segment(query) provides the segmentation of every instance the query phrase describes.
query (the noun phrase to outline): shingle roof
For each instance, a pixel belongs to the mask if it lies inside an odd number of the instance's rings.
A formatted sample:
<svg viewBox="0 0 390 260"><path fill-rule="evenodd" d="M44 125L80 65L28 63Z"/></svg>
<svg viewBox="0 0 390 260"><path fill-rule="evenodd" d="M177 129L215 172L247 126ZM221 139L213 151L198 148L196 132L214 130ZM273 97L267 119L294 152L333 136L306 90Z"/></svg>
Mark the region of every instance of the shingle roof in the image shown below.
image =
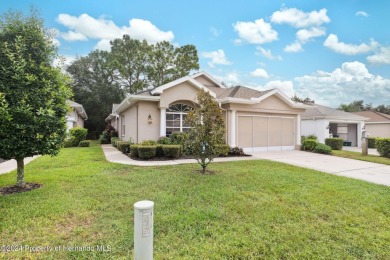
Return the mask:
<svg viewBox="0 0 390 260"><path fill-rule="evenodd" d="M368 118L370 119L365 122L390 122L390 115L389 115L382 113L374 111L362 111L360 112L351 112L354 114Z"/></svg>
<svg viewBox="0 0 390 260"><path fill-rule="evenodd" d="M230 97L231 98L239 98L246 99L257 98L273 90L261 91L242 86L237 86L223 89L218 87L206 86L209 89L215 93L219 99Z"/></svg>
<svg viewBox="0 0 390 260"><path fill-rule="evenodd" d="M306 111L302 114L302 118L311 118L315 117L320 118L324 118L331 117L329 118L335 117L344 119L359 120L365 120L366 118L361 116L350 113L343 111L342 111L328 107L316 104L310 108L306 109Z"/></svg>

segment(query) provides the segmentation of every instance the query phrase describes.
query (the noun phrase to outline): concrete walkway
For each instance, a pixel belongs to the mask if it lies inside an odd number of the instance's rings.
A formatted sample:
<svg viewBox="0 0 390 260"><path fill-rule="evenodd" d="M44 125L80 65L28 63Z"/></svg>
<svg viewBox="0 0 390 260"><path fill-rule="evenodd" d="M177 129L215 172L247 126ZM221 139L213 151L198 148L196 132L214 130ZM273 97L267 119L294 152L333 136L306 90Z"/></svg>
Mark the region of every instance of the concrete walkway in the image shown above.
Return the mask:
<svg viewBox="0 0 390 260"><path fill-rule="evenodd" d="M253 157L260 159L266 159L298 166L333 174L362 180L383 185L390 186L390 165L386 165L350 159L333 156L300 151L277 151L273 152L258 152L253 154Z"/></svg>
<svg viewBox="0 0 390 260"><path fill-rule="evenodd" d="M12 171L17 169L17 165L16 160L12 159L4 162L0 164L0 174L3 174L8 173ZM24 159L24 163L25 165L39 157L40 156L35 156L33 157L29 157Z"/></svg>
<svg viewBox="0 0 390 260"><path fill-rule="evenodd" d="M257 152L252 154L252 157L240 157L216 158L214 162L221 162L245 160L265 159L280 162L311 169L342 176L363 180L369 182L390 186L390 165L386 165L350 159L327 155L313 153L294 150L295 151L279 151ZM183 159L168 161L140 161L134 160L123 154L115 148L108 144L109 145L102 145L103 151L107 160L111 162L139 166L149 166L172 165L192 163L196 163L196 159Z"/></svg>

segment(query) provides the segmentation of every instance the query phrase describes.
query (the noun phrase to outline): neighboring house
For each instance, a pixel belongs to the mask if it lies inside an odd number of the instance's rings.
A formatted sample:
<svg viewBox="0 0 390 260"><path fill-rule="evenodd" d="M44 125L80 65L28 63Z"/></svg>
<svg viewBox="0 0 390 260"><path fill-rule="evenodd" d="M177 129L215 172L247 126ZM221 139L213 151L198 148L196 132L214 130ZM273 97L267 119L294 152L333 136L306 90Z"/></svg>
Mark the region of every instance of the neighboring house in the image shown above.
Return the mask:
<svg viewBox="0 0 390 260"><path fill-rule="evenodd" d="M243 148L246 152L268 150L292 150L300 147L300 116L307 106L293 101L278 90L259 91L241 86L227 88L204 71L191 76L186 76L156 88L133 95L129 95L112 111L112 115L118 115L119 123L117 129L122 140L132 140L137 143L146 140L156 140L161 136L168 136L177 131L188 131L189 127L185 121L188 111L196 106L198 90L202 89L210 93L221 106L226 127L226 143L232 147L237 146Z"/></svg>
<svg viewBox="0 0 390 260"><path fill-rule="evenodd" d="M110 115L106 117L105 121L118 131L119 127L119 116L116 112L116 110L119 105L120 104L113 104L112 109L112 111Z"/></svg>
<svg viewBox="0 0 390 260"><path fill-rule="evenodd" d="M305 136L313 134L317 136L319 142L324 143L326 138L331 137L340 137L346 142L350 142L351 146L361 147L362 130L364 129L365 122L368 118L324 106L313 104L302 114L301 129L301 134Z"/></svg>
<svg viewBox="0 0 390 260"><path fill-rule="evenodd" d="M67 127L67 131L72 128L77 127L84 127L84 121L88 119L87 115L82 105L77 103L73 101L68 100L67 103L69 105L70 109L67 114L66 117Z"/></svg>
<svg viewBox="0 0 390 260"><path fill-rule="evenodd" d="M366 130L370 137L379 137L390 138L390 115L378 112L370 111L363 111L361 112L353 112L354 114L368 118L369 118L369 120L365 122Z"/></svg>

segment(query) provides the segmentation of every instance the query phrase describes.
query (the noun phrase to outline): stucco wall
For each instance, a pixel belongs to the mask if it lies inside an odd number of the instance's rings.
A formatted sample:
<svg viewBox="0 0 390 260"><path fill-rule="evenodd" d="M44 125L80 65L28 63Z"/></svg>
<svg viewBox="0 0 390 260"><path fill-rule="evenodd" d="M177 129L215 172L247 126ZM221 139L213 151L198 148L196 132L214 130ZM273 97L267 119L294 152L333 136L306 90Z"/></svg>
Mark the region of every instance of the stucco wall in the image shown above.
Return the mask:
<svg viewBox="0 0 390 260"><path fill-rule="evenodd" d="M179 100L186 100L192 102L196 102L197 92L198 94L198 89L189 83L185 82L171 88L165 90L161 95L160 103L160 107L168 108L170 104L175 102Z"/></svg>
<svg viewBox="0 0 390 260"><path fill-rule="evenodd" d="M119 114L119 125L118 130L119 136L122 140L127 141L129 141L131 137L133 141L137 140L137 126L136 122L137 118L137 113L138 107L135 105ZM125 124L125 130L123 133L123 128L122 126L124 122ZM124 120L123 118L124 115Z"/></svg>
<svg viewBox="0 0 390 260"><path fill-rule="evenodd" d="M382 124L370 124L366 123L366 131L369 133L370 137L379 137L390 138L390 123Z"/></svg>
<svg viewBox="0 0 390 260"><path fill-rule="evenodd" d="M326 129L329 124L329 121L325 119L319 119L315 120L309 119L302 119L301 122L301 135L306 136L313 134L317 136L320 143L324 143L326 138L330 137L329 136L329 129Z"/></svg>
<svg viewBox="0 0 390 260"><path fill-rule="evenodd" d="M159 137L160 117L160 113L158 107L157 102L139 102L138 105L138 110L139 108L138 115L139 115L138 120L138 133L139 139L138 137L138 142L140 142L144 140L157 140ZM150 124L148 121L148 116L151 115L152 121Z"/></svg>
<svg viewBox="0 0 390 260"><path fill-rule="evenodd" d="M196 80L206 86L213 86L218 87L217 85L204 76L202 75L199 76L194 78Z"/></svg>

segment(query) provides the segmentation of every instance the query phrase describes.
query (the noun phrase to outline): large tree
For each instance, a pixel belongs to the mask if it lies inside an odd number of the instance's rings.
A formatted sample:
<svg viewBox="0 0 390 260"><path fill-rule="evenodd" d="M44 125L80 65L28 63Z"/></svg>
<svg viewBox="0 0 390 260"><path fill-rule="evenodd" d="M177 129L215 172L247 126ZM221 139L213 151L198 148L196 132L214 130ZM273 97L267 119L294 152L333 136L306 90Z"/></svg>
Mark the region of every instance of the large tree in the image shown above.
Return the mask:
<svg viewBox="0 0 390 260"><path fill-rule="evenodd" d="M17 159L17 186L24 186L24 158L36 155L57 155L66 135L66 123L65 118L67 110L66 100L71 96L71 90L69 86L69 79L61 73L60 69L52 67L53 61L57 54L57 50L53 43L49 31L44 28L43 21L33 9L30 14L26 16L18 12L8 12L0 17L0 102L1 106L0 113L0 158L7 159Z"/></svg>
<svg viewBox="0 0 390 260"><path fill-rule="evenodd" d="M72 75L74 96L75 101L82 104L88 114L88 119L85 123L85 127L89 129L89 133L93 135L90 137L97 137L100 132L104 130L105 125L104 120L109 114L112 108L112 104L120 102L124 96L124 92L120 85L116 74L116 70L113 65L114 61L112 55L106 51L95 50L85 57L80 57L67 68L67 71Z"/></svg>
<svg viewBox="0 0 390 260"><path fill-rule="evenodd" d="M383 113L388 114L390 114L390 105L384 105L384 104L376 106L376 107L371 104L364 104L364 101L362 100L357 100L347 104L340 104L339 108L337 109L342 110L347 112L351 112L370 111L374 111Z"/></svg>
<svg viewBox="0 0 390 260"><path fill-rule="evenodd" d="M206 173L206 168L211 161L218 155L218 146L224 144L225 126L222 116L222 112L218 104L212 96L204 90L200 90L197 96L198 104L196 108L187 114L187 121L191 127L188 140L186 140L189 146L193 148L193 154L202 168L202 173Z"/></svg>

